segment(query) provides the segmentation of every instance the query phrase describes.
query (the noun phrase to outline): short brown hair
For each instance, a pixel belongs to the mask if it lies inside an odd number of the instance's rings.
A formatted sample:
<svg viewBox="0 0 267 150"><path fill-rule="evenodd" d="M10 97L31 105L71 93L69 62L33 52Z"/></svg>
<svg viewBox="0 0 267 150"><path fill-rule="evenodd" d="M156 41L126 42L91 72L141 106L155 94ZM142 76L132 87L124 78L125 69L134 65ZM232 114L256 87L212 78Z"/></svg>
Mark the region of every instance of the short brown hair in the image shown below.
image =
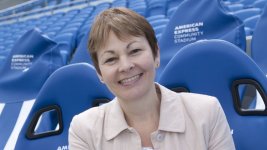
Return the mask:
<svg viewBox="0 0 267 150"><path fill-rule="evenodd" d="M88 44L88 49L95 67L98 73L101 74L99 67L97 56L97 51L105 45L108 39L110 31L113 31L118 38L120 39L127 38L129 35L139 37L137 36L142 36L146 38L152 50L153 56L155 58L156 58L158 49L157 38L156 40L155 34L153 29L146 19L142 16L131 10L126 8L112 8L104 11L98 15L95 19L90 32Z"/></svg>

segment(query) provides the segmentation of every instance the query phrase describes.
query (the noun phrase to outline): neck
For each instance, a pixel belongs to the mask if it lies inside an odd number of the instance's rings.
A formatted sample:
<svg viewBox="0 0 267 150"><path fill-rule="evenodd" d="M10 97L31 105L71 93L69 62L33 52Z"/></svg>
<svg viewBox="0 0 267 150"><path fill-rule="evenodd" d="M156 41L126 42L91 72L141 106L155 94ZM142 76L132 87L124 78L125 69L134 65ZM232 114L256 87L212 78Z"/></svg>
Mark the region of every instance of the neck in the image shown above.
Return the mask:
<svg viewBox="0 0 267 150"><path fill-rule="evenodd" d="M143 123L147 124L148 123L155 124L158 126L160 111L160 100L161 94L160 96L160 91L156 85L156 88L152 89L148 94L137 100L128 102L129 103L123 103L126 101L120 101L120 104L124 113L126 121L127 121L128 125L133 127L137 124L136 123L144 124ZM156 89L157 87L157 91Z"/></svg>

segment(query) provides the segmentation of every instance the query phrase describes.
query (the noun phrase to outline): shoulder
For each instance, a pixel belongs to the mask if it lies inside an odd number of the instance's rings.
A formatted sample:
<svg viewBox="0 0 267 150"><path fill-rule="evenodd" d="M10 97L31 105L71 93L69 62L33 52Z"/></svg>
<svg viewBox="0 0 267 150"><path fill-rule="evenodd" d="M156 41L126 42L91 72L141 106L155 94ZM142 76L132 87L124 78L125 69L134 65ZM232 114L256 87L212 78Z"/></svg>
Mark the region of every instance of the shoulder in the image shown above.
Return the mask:
<svg viewBox="0 0 267 150"><path fill-rule="evenodd" d="M193 93L189 93L183 92L177 93L159 84L158 85L158 87L159 85L162 96L162 99L164 99L164 101L175 101L174 104L175 102L179 103L178 101L182 102L183 104L184 105L192 107L197 107L199 108L201 106L205 108L206 107L212 107L218 105L219 103L217 98L209 95Z"/></svg>
<svg viewBox="0 0 267 150"><path fill-rule="evenodd" d="M204 109L210 108L219 107L219 103L217 98L212 96L202 94L192 93L179 93L179 96L182 101L186 106L195 107L201 109L201 108Z"/></svg>
<svg viewBox="0 0 267 150"><path fill-rule="evenodd" d="M187 114L199 116L200 115L211 116L208 114L212 113L216 113L215 112L220 110L221 108L220 104L217 98L215 97L203 94L191 93L184 93L186 92L177 93L170 90L163 86L160 86L160 88L162 95L162 100L169 103L170 104L177 109L183 109Z"/></svg>
<svg viewBox="0 0 267 150"><path fill-rule="evenodd" d="M184 110L187 114L191 116L191 117L194 116L199 119L204 121L205 120L216 120L218 113L220 113L222 110L221 106L217 98L212 96L202 94L192 93L180 93L179 96L183 104ZM201 116L201 118L198 117Z"/></svg>
<svg viewBox="0 0 267 150"><path fill-rule="evenodd" d="M202 94L190 93L180 93L180 98L182 101L185 114L188 118L192 118L194 121L196 123L201 125L206 124L208 128L213 128L218 120L218 118L225 118L225 116L222 108L217 98L212 96ZM225 122L226 124L226 121L222 121Z"/></svg>

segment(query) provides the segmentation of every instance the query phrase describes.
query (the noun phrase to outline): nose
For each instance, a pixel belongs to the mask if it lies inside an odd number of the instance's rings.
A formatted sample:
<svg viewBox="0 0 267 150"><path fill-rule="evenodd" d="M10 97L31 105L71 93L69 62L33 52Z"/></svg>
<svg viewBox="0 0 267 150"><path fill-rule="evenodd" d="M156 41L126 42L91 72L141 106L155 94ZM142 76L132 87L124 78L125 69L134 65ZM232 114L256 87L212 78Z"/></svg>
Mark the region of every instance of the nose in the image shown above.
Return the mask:
<svg viewBox="0 0 267 150"><path fill-rule="evenodd" d="M127 57L123 57L120 59L119 68L119 72L127 72L131 70L135 67L134 63L128 58Z"/></svg>

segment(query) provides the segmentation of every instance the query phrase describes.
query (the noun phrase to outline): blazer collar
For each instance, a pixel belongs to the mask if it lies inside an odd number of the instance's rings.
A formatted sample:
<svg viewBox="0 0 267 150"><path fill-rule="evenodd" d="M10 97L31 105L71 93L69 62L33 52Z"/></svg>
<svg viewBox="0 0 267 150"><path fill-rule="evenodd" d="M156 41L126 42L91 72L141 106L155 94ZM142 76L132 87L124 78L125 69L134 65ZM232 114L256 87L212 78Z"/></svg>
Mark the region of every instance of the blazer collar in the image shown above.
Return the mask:
<svg viewBox="0 0 267 150"><path fill-rule="evenodd" d="M118 98L114 98L112 102L111 103L110 109L107 111L107 115L105 119L104 133L107 140L110 140L117 136L118 134L124 130L129 128L129 127L125 119L123 112L117 99Z"/></svg>
<svg viewBox="0 0 267 150"><path fill-rule="evenodd" d="M158 84L159 87L161 92L161 100L160 113L159 130L173 132L184 132L185 130L185 120L183 103L181 98L180 94L179 94L168 89Z"/></svg>
<svg viewBox="0 0 267 150"><path fill-rule="evenodd" d="M185 130L185 122L183 104L179 94L176 93L156 83L160 89L161 93L161 97L160 116L159 126L158 130L173 132L184 132ZM112 101L108 111L107 110L107 115L105 119L104 133L107 140L111 140L112 139L121 133L122 131L130 128L127 123L124 116L123 112L117 99L118 98L114 98L114 100Z"/></svg>

